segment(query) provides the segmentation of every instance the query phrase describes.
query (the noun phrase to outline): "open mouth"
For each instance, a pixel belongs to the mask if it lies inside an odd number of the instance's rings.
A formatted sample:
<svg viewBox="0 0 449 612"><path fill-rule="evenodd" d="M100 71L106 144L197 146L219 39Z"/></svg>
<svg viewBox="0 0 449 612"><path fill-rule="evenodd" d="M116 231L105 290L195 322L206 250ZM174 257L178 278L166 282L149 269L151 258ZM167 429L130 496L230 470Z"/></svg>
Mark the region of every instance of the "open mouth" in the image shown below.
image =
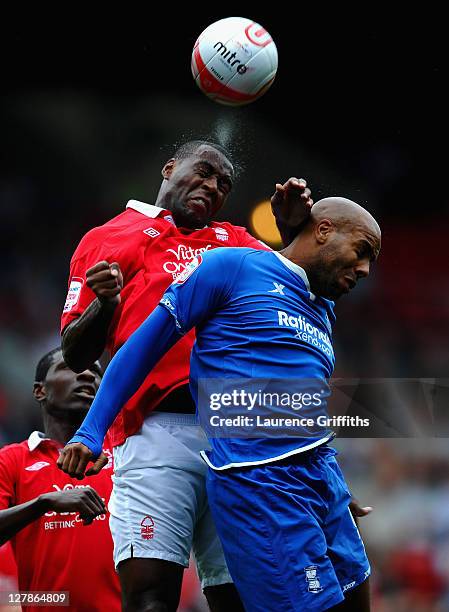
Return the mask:
<svg viewBox="0 0 449 612"><path fill-rule="evenodd" d="M93 387L87 386L80 386L75 389L73 393L77 396L86 399L92 400L95 396L95 390Z"/></svg>
<svg viewBox="0 0 449 612"><path fill-rule="evenodd" d="M207 214L209 211L210 202L206 199L201 197L190 197L189 200L190 206L193 210Z"/></svg>

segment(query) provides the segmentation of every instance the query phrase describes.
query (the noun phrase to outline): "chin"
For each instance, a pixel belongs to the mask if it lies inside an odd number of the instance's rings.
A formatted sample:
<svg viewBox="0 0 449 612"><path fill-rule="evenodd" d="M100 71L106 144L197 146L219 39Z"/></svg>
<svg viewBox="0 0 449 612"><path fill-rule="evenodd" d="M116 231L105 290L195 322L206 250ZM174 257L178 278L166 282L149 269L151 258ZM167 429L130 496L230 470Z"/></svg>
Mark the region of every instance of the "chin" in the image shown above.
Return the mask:
<svg viewBox="0 0 449 612"><path fill-rule="evenodd" d="M188 207L186 207L183 212L183 224L188 227L195 228L203 227L207 224L210 219L207 211L202 209L198 210Z"/></svg>
<svg viewBox="0 0 449 612"><path fill-rule="evenodd" d="M78 413L82 412L86 413L88 412L92 404L93 399L92 401L83 401L75 402L67 407L67 412Z"/></svg>
<svg viewBox="0 0 449 612"><path fill-rule="evenodd" d="M329 297L328 299L335 301L342 297L343 296L347 295L349 292L349 291L339 289L339 290L335 292L333 296Z"/></svg>
<svg viewBox="0 0 449 612"><path fill-rule="evenodd" d="M208 223L209 219L206 217L198 216L194 213L190 216L189 221L189 225L187 226L193 229L196 229L205 227Z"/></svg>
<svg viewBox="0 0 449 612"><path fill-rule="evenodd" d="M340 286L336 287L330 288L328 290L323 292L320 294L323 298L334 301L338 300L342 295L346 293L345 289L344 291Z"/></svg>
<svg viewBox="0 0 449 612"><path fill-rule="evenodd" d="M195 229L199 227L203 227L206 223L202 220L198 219L194 213L187 212L186 214L178 215L174 218L175 222L178 227L182 227L190 229Z"/></svg>

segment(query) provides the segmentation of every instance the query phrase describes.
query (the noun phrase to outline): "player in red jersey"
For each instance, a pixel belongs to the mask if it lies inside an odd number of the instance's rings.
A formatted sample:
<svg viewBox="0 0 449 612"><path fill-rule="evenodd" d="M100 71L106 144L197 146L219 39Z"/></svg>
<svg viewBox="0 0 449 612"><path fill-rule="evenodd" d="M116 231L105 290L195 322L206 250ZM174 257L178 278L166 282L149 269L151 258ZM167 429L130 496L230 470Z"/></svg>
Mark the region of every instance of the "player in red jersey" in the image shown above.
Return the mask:
<svg viewBox="0 0 449 612"><path fill-rule="evenodd" d="M160 362L139 390L121 411L110 431L114 447L115 474L110 506L115 562L120 576L125 610L177 610L183 571L193 547L202 586L213 611L242 609L228 572L207 504L204 479L206 468L199 457L199 451L209 446L204 434L195 423L194 406L188 387L190 353L195 336L190 332ZM195 256L213 248L227 246L266 248L242 227L211 221L225 202L232 188L234 169L227 153L218 145L194 140L181 147L162 169L163 180L154 205L130 200L125 211L105 224L90 231L81 241L72 258L68 294L62 318L63 347L66 360L75 371L82 370L100 356L106 347L113 355L153 309L174 277L186 270ZM292 178L284 185L277 185L273 202L288 220L295 217L293 225L299 224L308 214L312 203L305 181Z"/></svg>
<svg viewBox="0 0 449 612"><path fill-rule="evenodd" d="M267 247L248 233L245 228L211 221L224 204L232 187L233 167L222 151L211 145L194 141L181 148L162 170L163 181L154 206L133 200L128 201L125 211L102 226L93 229L84 236L72 257L68 294L62 317L63 349L66 360L75 371L86 367L101 355L106 347L113 355L157 304L168 285L198 254L217 247L238 246L262 249ZM141 390L126 406L110 431L114 447L120 445L139 430L146 416L177 388L190 405L181 412L194 411L187 388L190 352L194 337L193 333L187 336L176 349L168 354L145 382ZM306 211L311 206L310 193L304 181L290 179L286 184L291 198L304 203Z"/></svg>
<svg viewBox="0 0 449 612"><path fill-rule="evenodd" d="M106 507L111 491L112 454L107 446L103 451L111 457L110 464L105 471L90 478L87 485L61 472L55 465L59 452L77 429L88 411L100 383L101 371L98 363L78 374L70 370L65 363L60 349L55 349L43 357L38 364L34 386L34 397L41 405L44 422L44 434L36 431L24 442L3 447L0 451L0 545L10 539L17 565L19 591L66 591L69 597L69 609L78 612L121 611L120 586L112 561L112 540L108 524ZM23 610L53 610L54 606L42 606L42 599L39 606L23 604Z"/></svg>
<svg viewBox="0 0 449 612"><path fill-rule="evenodd" d="M17 567L10 541L6 543L0 546L0 593L10 593L18 590L17 573ZM3 602L0 603L0 612L11 612L11 608L7 606L9 602L4 606L4 595L3 597ZM17 610L22 610L18 606Z"/></svg>

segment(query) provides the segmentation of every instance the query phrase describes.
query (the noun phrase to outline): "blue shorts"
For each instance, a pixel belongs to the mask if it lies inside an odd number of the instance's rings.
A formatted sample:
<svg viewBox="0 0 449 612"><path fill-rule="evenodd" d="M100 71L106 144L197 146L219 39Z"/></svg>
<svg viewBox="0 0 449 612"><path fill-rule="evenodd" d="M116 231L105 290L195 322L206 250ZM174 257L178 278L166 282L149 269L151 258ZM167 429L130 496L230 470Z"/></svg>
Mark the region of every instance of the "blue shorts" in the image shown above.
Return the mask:
<svg viewBox="0 0 449 612"><path fill-rule="evenodd" d="M370 567L361 538L348 507L351 496L335 457L336 451L326 445L311 451L291 457L286 461L250 468L236 468L220 472L209 469L207 483L209 503L223 547L229 570L248 612L277 612L322 611L343 601L345 592L364 582L370 573Z"/></svg>

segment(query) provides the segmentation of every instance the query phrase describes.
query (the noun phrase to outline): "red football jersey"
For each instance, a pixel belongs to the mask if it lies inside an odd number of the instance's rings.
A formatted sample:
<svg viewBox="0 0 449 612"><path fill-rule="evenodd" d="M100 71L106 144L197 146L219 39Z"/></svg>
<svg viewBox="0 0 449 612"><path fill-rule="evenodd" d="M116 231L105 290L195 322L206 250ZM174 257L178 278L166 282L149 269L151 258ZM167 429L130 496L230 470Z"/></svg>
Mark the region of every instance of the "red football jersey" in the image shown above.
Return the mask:
<svg viewBox="0 0 449 612"><path fill-rule="evenodd" d="M118 262L123 273L124 287L121 293L121 303L117 308L109 330L108 349L113 355L157 305L164 292L173 280L197 255L214 248L226 246L269 249L249 234L246 229L226 222L222 223L214 222L202 229L192 230L176 227L170 212L161 208L131 200L125 211L105 224L88 232L81 241L71 260L69 287L61 323L62 330L74 319L80 316L96 296L86 284L86 271L99 261ZM110 435L113 446L122 444L126 438L139 430L145 417L173 390L188 382L190 353L194 342L194 332L192 331L177 342L152 371L138 391L123 408L110 429Z"/></svg>
<svg viewBox="0 0 449 612"><path fill-rule="evenodd" d="M121 611L120 586L113 562L113 546L107 515L96 517L91 525L85 526L77 513L58 513L50 511L16 534L11 540L13 550L17 565L19 591L68 591L70 599L69 609L79 612ZM91 485L108 504L112 488L112 456L108 441L104 453L111 458L109 464L97 475L82 481L72 478L57 468L56 463L61 445L34 431L26 442L6 446L0 449L0 510L32 500L44 493L83 487ZM23 610L32 611L55 610L54 606L24 606Z"/></svg>
<svg viewBox="0 0 449 612"><path fill-rule="evenodd" d="M9 541L0 547L0 592L6 592L17 591L18 587L17 576L17 567L13 551ZM2 606L0 604L0 610L2 610Z"/></svg>

